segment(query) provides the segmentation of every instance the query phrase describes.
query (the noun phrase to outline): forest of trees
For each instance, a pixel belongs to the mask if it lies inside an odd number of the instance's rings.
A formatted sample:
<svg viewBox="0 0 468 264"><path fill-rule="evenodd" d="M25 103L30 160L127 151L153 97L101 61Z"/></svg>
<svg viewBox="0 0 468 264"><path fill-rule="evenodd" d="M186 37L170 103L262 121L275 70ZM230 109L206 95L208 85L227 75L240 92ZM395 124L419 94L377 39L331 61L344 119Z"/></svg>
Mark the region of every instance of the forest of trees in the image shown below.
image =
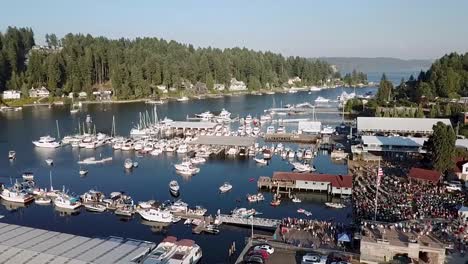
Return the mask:
<svg viewBox="0 0 468 264"><path fill-rule="evenodd" d="M155 86L164 85L182 90L186 89L185 82L195 83L200 82L205 83L208 89L212 89L215 83L228 84L231 78L244 81L251 90L270 87L279 87L291 77L300 76L304 85L319 84L331 76L333 72L329 64L319 60L313 60L297 57L287 57L269 52L258 52L242 48L222 49L210 48L195 48L191 45L155 38L120 39L116 40L79 34L68 34L59 40L54 34L46 34L46 41L50 49L31 49L34 45L34 35L31 29L9 27L4 34L0 33L0 92L7 89L22 90L23 94L32 87L46 86L53 95L59 96L64 93L85 91L89 93L94 88L103 86L112 88L117 98L134 98L154 95L158 90Z"/></svg>
<svg viewBox="0 0 468 264"><path fill-rule="evenodd" d="M349 86L360 84L367 84L367 76L366 74L362 72L358 72L355 70L353 70L352 73L348 73L342 78L344 83Z"/></svg>
<svg viewBox="0 0 468 264"><path fill-rule="evenodd" d="M402 80L401 84L396 88L396 99L406 99L414 102L418 102L424 98L431 99L435 97L444 97L455 98L461 96L468 96L468 53L463 54L451 53L435 61L427 72L422 71L416 79L413 75L406 81Z"/></svg>

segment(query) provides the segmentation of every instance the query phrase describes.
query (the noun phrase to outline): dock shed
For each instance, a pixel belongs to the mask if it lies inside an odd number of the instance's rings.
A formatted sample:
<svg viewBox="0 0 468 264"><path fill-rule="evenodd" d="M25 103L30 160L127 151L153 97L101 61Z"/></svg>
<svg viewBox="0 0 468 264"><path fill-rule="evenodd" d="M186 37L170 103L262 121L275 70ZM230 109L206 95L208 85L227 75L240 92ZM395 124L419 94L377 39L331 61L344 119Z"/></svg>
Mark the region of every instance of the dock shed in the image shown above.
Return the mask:
<svg viewBox="0 0 468 264"><path fill-rule="evenodd" d="M422 118L400 118L378 117L357 117L357 129L358 133L363 134L373 134L377 133L390 134L412 134L431 135L433 132L433 126L439 122L441 122L447 125L451 125L450 119Z"/></svg>

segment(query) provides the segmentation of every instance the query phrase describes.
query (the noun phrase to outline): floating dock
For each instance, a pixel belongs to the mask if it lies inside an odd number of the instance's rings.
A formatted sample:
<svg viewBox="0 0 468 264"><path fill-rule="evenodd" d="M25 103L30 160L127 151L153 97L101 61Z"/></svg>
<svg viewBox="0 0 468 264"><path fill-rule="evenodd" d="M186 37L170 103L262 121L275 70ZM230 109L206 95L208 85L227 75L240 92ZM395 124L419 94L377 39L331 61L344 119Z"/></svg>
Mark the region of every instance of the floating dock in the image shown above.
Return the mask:
<svg viewBox="0 0 468 264"><path fill-rule="evenodd" d="M230 215L220 214L216 216L216 221L220 224L229 224L241 226L252 226L257 228L268 229L276 229L279 225L281 222L281 220L275 219L270 219L257 217L247 218L241 217L237 217Z"/></svg>
<svg viewBox="0 0 468 264"><path fill-rule="evenodd" d="M316 143L318 139L318 136L316 135L295 134L290 133L275 133L271 134L266 134L263 139L267 142L288 142L307 143Z"/></svg>
<svg viewBox="0 0 468 264"><path fill-rule="evenodd" d="M31 263L38 264L55 263L53 264L64 263L82 264L89 263L106 264L115 263L136 263L135 260L148 253L155 248L156 244L151 242L114 237L102 238L92 238L51 231L3 223L0 223L0 257L1 263Z"/></svg>

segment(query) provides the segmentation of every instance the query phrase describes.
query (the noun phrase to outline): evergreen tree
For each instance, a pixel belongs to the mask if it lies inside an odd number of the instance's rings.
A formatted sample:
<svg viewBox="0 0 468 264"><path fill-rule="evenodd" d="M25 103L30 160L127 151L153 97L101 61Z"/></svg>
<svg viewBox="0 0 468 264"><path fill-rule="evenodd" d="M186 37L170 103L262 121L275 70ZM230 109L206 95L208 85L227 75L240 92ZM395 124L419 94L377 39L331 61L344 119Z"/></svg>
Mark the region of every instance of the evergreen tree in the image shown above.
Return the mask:
<svg viewBox="0 0 468 264"><path fill-rule="evenodd" d="M452 127L441 122L438 122L433 128L433 132L432 136L428 139L428 150L430 151L433 163L433 167L437 170L443 173L453 167L453 160L455 152L455 146L456 136Z"/></svg>

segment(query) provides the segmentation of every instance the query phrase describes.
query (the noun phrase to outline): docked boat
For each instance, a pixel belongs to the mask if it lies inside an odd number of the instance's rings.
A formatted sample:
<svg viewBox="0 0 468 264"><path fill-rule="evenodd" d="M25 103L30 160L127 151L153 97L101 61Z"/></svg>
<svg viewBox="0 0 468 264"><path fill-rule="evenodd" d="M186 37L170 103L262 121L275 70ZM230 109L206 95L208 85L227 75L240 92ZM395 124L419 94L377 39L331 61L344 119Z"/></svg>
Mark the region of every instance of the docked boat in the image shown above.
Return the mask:
<svg viewBox="0 0 468 264"><path fill-rule="evenodd" d="M267 165L268 161L264 159L255 158L253 159L257 164L266 165Z"/></svg>
<svg viewBox="0 0 468 264"><path fill-rule="evenodd" d="M232 185L230 183L226 182L221 186L219 188L220 192L223 193L230 191L232 189Z"/></svg>
<svg viewBox="0 0 468 264"><path fill-rule="evenodd" d="M320 103L322 104L329 103L330 99L324 98L325 97L318 96L315 100L314 102L317 104L321 104Z"/></svg>
<svg viewBox="0 0 468 264"><path fill-rule="evenodd" d="M54 161L52 160L54 159L49 158L45 160L46 164L50 166L52 166Z"/></svg>
<svg viewBox="0 0 468 264"><path fill-rule="evenodd" d="M137 211L143 219L147 220L148 221L158 222L167 223L172 223L173 217L173 216L169 210L158 209L154 209L153 208L149 209L140 209Z"/></svg>
<svg viewBox="0 0 468 264"><path fill-rule="evenodd" d="M340 203L327 202L324 204L328 207L339 209L345 208L346 206L344 204Z"/></svg>
<svg viewBox="0 0 468 264"><path fill-rule="evenodd" d="M127 169L132 169L134 164L132 160L130 159L126 159L124 163L124 168Z"/></svg>
<svg viewBox="0 0 468 264"><path fill-rule="evenodd" d="M195 158L191 158L190 161L193 164L202 164L206 162L206 159L202 157L193 157Z"/></svg>
<svg viewBox="0 0 468 264"><path fill-rule="evenodd" d="M55 141L56 139L50 136L42 136L44 137L40 137L40 139L32 142L36 147L45 148L57 148L61 146L61 143Z"/></svg>
<svg viewBox="0 0 468 264"><path fill-rule="evenodd" d="M177 181L174 180L169 183L169 187L171 194L175 195L173 196L178 196L180 188L180 187Z"/></svg>
<svg viewBox="0 0 468 264"><path fill-rule="evenodd" d="M296 203L300 203L303 201L296 196L292 199L292 202Z"/></svg>
<svg viewBox="0 0 468 264"><path fill-rule="evenodd" d="M33 195L32 195L25 191L19 183L15 183L13 187L8 188L3 186L2 184L1 189L0 197L5 200L11 202L18 203L22 203L22 204L31 202L34 198Z"/></svg>
<svg viewBox="0 0 468 264"><path fill-rule="evenodd" d="M22 179L26 181L33 181L34 179L34 174L31 172L24 172L22 175Z"/></svg>
<svg viewBox="0 0 468 264"><path fill-rule="evenodd" d="M10 160L14 160L16 157L16 152L14 151L9 151L8 156L8 157Z"/></svg>
<svg viewBox="0 0 468 264"><path fill-rule="evenodd" d="M84 204L84 206L87 211L94 212L101 212L99 213L106 211L107 207L98 203L94 203L92 204Z"/></svg>
<svg viewBox="0 0 468 264"><path fill-rule="evenodd" d="M40 196L36 198L35 198L34 202L36 203L34 204L43 205L49 205L52 201L51 199L45 196Z"/></svg>
<svg viewBox="0 0 468 264"><path fill-rule="evenodd" d="M255 209L237 208L231 212L232 217L233 216L243 218L248 218L255 215L256 214L256 210Z"/></svg>
<svg viewBox="0 0 468 264"><path fill-rule="evenodd" d="M54 200L54 205L57 207L65 209L72 209L70 210L78 209L82 205L79 199L70 196L64 193L59 193L57 197Z"/></svg>
<svg viewBox="0 0 468 264"><path fill-rule="evenodd" d="M275 129L274 126L268 126L266 132L266 134L271 134L275 133Z"/></svg>
<svg viewBox="0 0 468 264"><path fill-rule="evenodd" d="M256 202L263 201L265 199L263 195L264 194L259 193L257 194L251 195L247 195L247 200L250 202Z"/></svg>

